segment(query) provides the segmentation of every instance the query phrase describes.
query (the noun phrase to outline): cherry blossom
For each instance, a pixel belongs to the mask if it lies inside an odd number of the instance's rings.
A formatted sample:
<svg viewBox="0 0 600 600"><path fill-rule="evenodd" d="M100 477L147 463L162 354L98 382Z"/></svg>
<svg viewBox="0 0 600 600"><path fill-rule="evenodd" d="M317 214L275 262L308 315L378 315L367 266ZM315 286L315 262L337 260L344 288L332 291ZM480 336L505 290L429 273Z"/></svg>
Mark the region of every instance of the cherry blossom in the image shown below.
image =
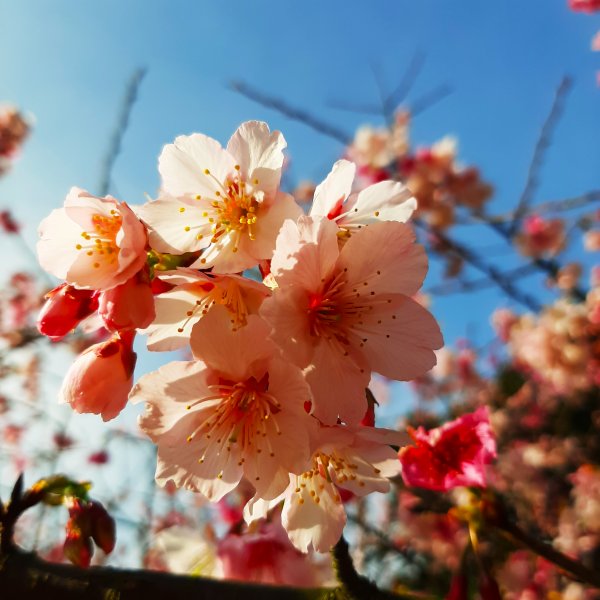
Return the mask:
<svg viewBox="0 0 600 600"><path fill-rule="evenodd" d="M496 442L489 421L489 411L487 407L480 407L477 411L463 416L428 432L421 427L410 432L417 445L402 448L398 454L402 465L402 477L407 485L442 491L446 491L458 486L486 487L485 467L496 457Z"/></svg>
<svg viewBox="0 0 600 600"><path fill-rule="evenodd" d="M330 220L302 217L295 223L288 221L283 225L272 264L272 272L279 286L271 298L265 300L260 312L273 326L272 336L289 360L305 369L305 375L314 395L314 415L325 424L334 425L340 417L346 423L357 424L364 415L367 407L364 391L368 384L372 370L392 379L407 380L423 374L436 364L433 350L442 346L442 338L437 324L429 312L411 298L421 285L427 269L427 260L422 247L414 243L414 234L406 224L391 222L376 223L356 232L339 251L337 240L337 227Z"/></svg>
<svg viewBox="0 0 600 600"><path fill-rule="evenodd" d="M256 314L263 300L270 294L270 290L261 283L235 275L208 274L192 269L181 268L176 271L164 272L159 274L160 279L173 286L170 290L155 296L156 317L146 330L148 337L148 349L155 351L173 350L184 346L188 343L192 328L213 306L221 305L227 308L233 329L246 325L249 314Z"/></svg>
<svg viewBox="0 0 600 600"><path fill-rule="evenodd" d="M201 134L177 137L174 143L166 146L159 159L159 170L162 177L162 188L160 198L140 208L139 213L150 229L149 237L151 246L158 251L177 253L202 251L201 257L192 266L202 268L212 267L217 272L241 272L272 256L279 228L286 218L296 219L302 212L291 196L278 190L284 158L283 151L286 144L280 132L270 132L266 123L251 121L242 124L230 139L225 150L216 140Z"/></svg>
<svg viewBox="0 0 600 600"><path fill-rule="evenodd" d="M410 217L417 207L417 203L410 190L401 183L392 181L381 181L370 186L357 193L352 194L352 187L356 169L354 164L346 160L337 161L332 170L326 178L316 189L313 203L310 213L312 217L325 217L336 222L345 234L339 236L343 238L365 225L379 221L395 221L406 222Z"/></svg>
<svg viewBox="0 0 600 600"><path fill-rule="evenodd" d="M288 487L280 496L270 501L262 499L258 495L249 501L244 510L244 518L249 523L265 516L269 510L283 499L282 522L293 545L302 552L307 552L310 547L319 552L326 552L339 540L346 522L346 514L339 489L349 491L358 496L363 496L372 492L386 492L390 489L389 478L399 474L400 468L395 451L387 444L402 445L408 440L405 434L389 430L358 426L351 427L336 426L332 427L321 427L313 439L314 452L306 470L301 475L291 475Z"/></svg>
<svg viewBox="0 0 600 600"><path fill-rule="evenodd" d="M289 480L288 472L300 472L309 458L308 431L314 420L305 412L304 403L310 400L310 392L300 370L282 359L274 343L267 339L269 328L259 317L251 315L246 326L235 332L230 329L228 312L225 307L216 307L193 327L191 341L192 352L199 360L188 362L172 362L141 378L132 393L132 401L147 401L147 411L140 419L140 426L158 446L157 482L163 485L171 480L178 486L200 492L211 500L217 501L238 485L245 476L261 497L272 498L280 494Z"/></svg>
<svg viewBox="0 0 600 600"><path fill-rule="evenodd" d="M122 284L139 271L146 261L146 234L143 226L128 205L111 197L98 198L79 188L73 188L67 196L63 208L54 210L39 226L40 241L37 246L39 262L46 271L80 289L107 290Z"/></svg>

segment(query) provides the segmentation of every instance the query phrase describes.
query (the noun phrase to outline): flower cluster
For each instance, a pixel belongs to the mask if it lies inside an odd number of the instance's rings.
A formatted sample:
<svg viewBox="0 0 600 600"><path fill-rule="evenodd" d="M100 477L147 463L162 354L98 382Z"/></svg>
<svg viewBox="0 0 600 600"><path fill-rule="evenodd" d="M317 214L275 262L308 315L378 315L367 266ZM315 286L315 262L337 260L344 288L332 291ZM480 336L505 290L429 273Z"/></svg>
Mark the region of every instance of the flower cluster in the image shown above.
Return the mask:
<svg viewBox="0 0 600 600"><path fill-rule="evenodd" d="M398 381L418 378L434 366L442 338L433 316L414 299L427 272L427 258L407 223L417 204L405 185L385 179L354 193L355 164L341 159L317 189L308 215L280 187L286 140L261 122L246 122L234 134L225 148L204 134L181 136L164 148L159 160L161 187L157 198L135 209L112 197L99 198L74 187L61 209L54 210L40 225L39 260L46 271L66 281L51 293L39 321L40 332L56 340L80 324L109 331L109 338L88 348L74 363L64 381L60 397L77 411L101 414L104 421L115 417L129 400L147 403L139 425L158 446L157 482L187 488L217 502L240 485L250 484L254 492L243 513L251 523L283 501L282 523L295 548L325 552L339 539L346 519L342 498L343 490L358 496L389 489L388 479L401 471L394 447L405 443L405 434L360 424L369 409L365 392L373 371ZM135 359L132 343L137 332L145 333L152 352L188 348L193 360L171 362L141 378L131 392Z"/></svg>
<svg viewBox="0 0 600 600"><path fill-rule="evenodd" d="M409 138L410 114L400 111L396 115L391 127L378 129L367 126L359 127L346 155L357 164L359 176L358 187L362 188L375 182L393 178L401 178L416 197L418 204L417 215L422 216L434 227L444 229L455 223L455 212L459 206L479 213L492 194L492 187L480 179L477 168L460 166L457 160L457 151L455 138L446 137L427 148L411 148Z"/></svg>
<svg viewBox="0 0 600 600"><path fill-rule="evenodd" d="M9 167L12 160L25 140L29 132L29 125L24 117L19 111L12 107L0 107L0 175L2 175Z"/></svg>
<svg viewBox="0 0 600 600"><path fill-rule="evenodd" d="M504 333L508 342L508 349L513 356L517 366L529 373L532 377L549 385L558 393L567 394L577 391L589 390L600 383L600 357L598 309L598 293L595 287L588 295L588 303L576 303L561 299L546 307L539 316L528 314L519 317L513 316Z"/></svg>

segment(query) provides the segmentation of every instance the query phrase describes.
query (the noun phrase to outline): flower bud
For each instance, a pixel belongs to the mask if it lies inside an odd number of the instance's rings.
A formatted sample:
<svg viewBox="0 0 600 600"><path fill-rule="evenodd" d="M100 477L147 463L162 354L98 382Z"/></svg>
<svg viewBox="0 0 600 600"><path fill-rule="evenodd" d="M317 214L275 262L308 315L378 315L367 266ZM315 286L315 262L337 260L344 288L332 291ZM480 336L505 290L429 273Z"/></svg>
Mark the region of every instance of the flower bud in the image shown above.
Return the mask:
<svg viewBox="0 0 600 600"><path fill-rule="evenodd" d="M99 502L91 501L87 508L91 535L96 545L102 549L107 554L111 553L115 547L116 539L116 533L114 520Z"/></svg>
<svg viewBox="0 0 600 600"><path fill-rule="evenodd" d="M144 271L141 271L124 283L101 293L99 303L99 313L106 327L111 331L120 331L132 329L142 329L151 324L155 317L154 298L153 291L147 275Z"/></svg>
<svg viewBox="0 0 600 600"><path fill-rule="evenodd" d="M109 340L89 347L76 359L67 373L58 397L64 402L70 403L75 412L100 414L103 420L107 421L117 416L125 406L133 381L133 373L137 357L133 349L134 331L129 331L114 335Z"/></svg>
<svg viewBox="0 0 600 600"><path fill-rule="evenodd" d="M66 528L67 533L63 548L63 552L65 556L69 561L77 566L84 568L89 567L93 553L93 545L91 540L78 525L75 519L69 519Z"/></svg>
<svg viewBox="0 0 600 600"><path fill-rule="evenodd" d="M40 312L37 322L38 331L54 341L59 341L75 328L81 321L93 313L98 307L97 291L89 290L81 290L65 283L55 288L46 294L46 302Z"/></svg>

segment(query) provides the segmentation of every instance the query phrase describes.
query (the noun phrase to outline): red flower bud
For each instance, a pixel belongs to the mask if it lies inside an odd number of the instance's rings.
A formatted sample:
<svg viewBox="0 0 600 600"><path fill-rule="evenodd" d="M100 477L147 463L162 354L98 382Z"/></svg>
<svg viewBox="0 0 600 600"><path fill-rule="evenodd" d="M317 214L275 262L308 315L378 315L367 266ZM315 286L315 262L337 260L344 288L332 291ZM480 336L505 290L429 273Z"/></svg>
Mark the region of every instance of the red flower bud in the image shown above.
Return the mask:
<svg viewBox="0 0 600 600"><path fill-rule="evenodd" d="M98 306L97 292L90 290L81 290L65 283L55 288L46 294L46 301L38 317L37 325L39 332L55 341L60 340L70 332L84 319L97 310Z"/></svg>

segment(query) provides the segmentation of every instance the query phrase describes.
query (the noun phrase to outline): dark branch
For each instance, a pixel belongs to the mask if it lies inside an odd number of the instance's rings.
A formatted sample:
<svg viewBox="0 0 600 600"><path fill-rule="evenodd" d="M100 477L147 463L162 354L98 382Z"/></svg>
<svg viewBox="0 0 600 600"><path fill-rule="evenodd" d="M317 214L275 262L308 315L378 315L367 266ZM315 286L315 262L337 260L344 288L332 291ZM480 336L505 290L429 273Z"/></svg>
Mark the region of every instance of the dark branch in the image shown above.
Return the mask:
<svg viewBox="0 0 600 600"><path fill-rule="evenodd" d="M512 281L504 276L502 272L496 267L487 263L483 258L466 246L449 237L446 233L438 229L432 227L424 221L420 219L414 219L413 221L416 227L420 228L428 234L436 238L447 248L473 267L485 275L497 285L505 293L511 298L535 312L539 312L543 306L533 296L523 293L514 285Z"/></svg>
<svg viewBox="0 0 600 600"><path fill-rule="evenodd" d="M291 119L302 123L322 134L334 139L344 145L348 145L351 141L352 137L342 130L322 120L303 110L291 106L282 100L263 93L242 81L234 81L228 86L233 90L265 107L270 108Z"/></svg>
<svg viewBox="0 0 600 600"><path fill-rule="evenodd" d="M7 597L25 600L43 598L47 600L105 600L112 597L127 600L155 598L184 599L196 598L207 600L268 600L272 599L293 600L342 600L346 597L340 588L328 589L303 589L228 581L140 570L123 570L105 567L94 567L82 569L71 565L48 563L39 559L35 554L14 551L0 556L0 590L9 591L12 595Z"/></svg>

